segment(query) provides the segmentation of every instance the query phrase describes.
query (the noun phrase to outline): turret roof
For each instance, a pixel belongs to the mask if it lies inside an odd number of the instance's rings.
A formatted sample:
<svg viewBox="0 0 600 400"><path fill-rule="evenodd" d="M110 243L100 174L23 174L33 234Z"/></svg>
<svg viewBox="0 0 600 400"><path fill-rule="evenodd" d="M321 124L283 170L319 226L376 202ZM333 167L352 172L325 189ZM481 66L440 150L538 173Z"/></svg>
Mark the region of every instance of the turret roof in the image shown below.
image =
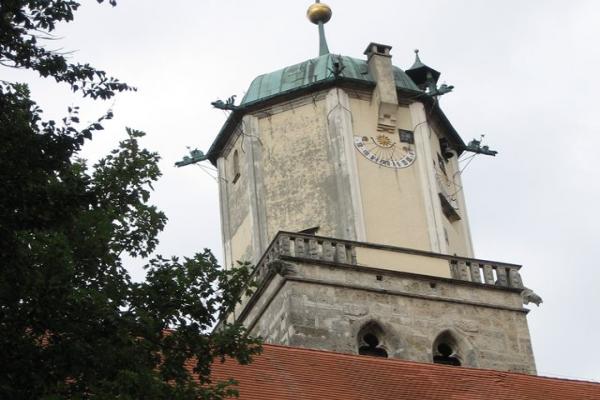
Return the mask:
<svg viewBox="0 0 600 400"><path fill-rule="evenodd" d="M419 51L417 48L415 51L415 60L413 64L410 68L406 70L406 75L410 77L413 82L422 87L426 84L429 78L428 77L430 74L432 81L437 83L440 75L440 72L430 67L422 62L419 56Z"/></svg>

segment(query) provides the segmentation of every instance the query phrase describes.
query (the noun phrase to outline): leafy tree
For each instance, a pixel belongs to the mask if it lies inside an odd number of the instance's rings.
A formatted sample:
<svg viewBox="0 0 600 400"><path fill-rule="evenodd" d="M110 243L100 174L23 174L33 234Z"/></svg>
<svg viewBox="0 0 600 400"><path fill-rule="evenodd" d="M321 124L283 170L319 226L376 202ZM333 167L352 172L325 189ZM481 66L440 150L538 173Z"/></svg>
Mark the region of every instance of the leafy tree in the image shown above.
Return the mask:
<svg viewBox="0 0 600 400"><path fill-rule="evenodd" d="M78 156L82 148L102 127L103 121L112 117L111 112L88 126L80 126L77 107L70 108L62 121L43 121L42 110L31 100L27 85L1 81L0 86L0 307L0 398L13 399L165 399L218 399L235 394L230 382L210 382L210 368L213 360L228 357L247 363L260 349L258 341L248 337L242 326L225 324L218 332L208 333L218 316L234 305L249 279L248 268L223 271L209 250L181 259L156 256L148 261L146 281L139 283L133 282L122 264L121 256L151 257L157 245L157 234L165 227L166 216L149 202L152 185L160 176L158 155L140 147L141 132L128 128L126 138L108 155L90 167ZM40 42L55 29L55 23L71 21L79 3L67 0L0 0L0 62L4 65L34 70L92 98L106 99L131 87L86 64L70 64L63 55L46 50Z"/></svg>
<svg viewBox="0 0 600 400"><path fill-rule="evenodd" d="M70 63L63 54L46 49L41 42L48 39L53 39L52 33L59 22L71 22L74 18L74 13L81 5L75 0L1 0L0 5L0 63L5 66L31 69L38 72L43 77L52 77L58 82L64 82L70 85L72 90L93 98L107 99L113 96L116 92L134 89L88 64ZM116 5L116 0L109 0L110 5ZM101 4L105 0L96 0Z"/></svg>

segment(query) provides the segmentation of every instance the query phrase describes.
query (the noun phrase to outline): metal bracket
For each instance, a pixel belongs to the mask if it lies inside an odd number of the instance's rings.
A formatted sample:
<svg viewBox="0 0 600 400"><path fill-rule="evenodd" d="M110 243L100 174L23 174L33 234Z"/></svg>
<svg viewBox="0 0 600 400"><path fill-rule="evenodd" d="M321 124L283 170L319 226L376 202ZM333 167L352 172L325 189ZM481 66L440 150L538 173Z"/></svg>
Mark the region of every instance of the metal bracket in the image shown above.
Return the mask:
<svg viewBox="0 0 600 400"><path fill-rule="evenodd" d="M481 135L481 137L479 140L475 139L471 140L465 148L466 151L472 152L478 154L488 155L491 156L495 156L498 152L490 149L488 145L481 146L481 144L482 140L485 135Z"/></svg>

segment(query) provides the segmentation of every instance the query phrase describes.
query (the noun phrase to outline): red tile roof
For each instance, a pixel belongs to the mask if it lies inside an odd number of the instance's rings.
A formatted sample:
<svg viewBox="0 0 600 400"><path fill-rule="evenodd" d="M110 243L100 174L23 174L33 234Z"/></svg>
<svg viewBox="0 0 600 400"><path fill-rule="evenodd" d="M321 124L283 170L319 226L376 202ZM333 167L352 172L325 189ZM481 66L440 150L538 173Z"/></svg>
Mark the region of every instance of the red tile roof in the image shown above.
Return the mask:
<svg viewBox="0 0 600 400"><path fill-rule="evenodd" d="M567 380L488 370L447 366L373 357L361 356L273 345L264 345L264 352L249 365L242 366L230 360L222 364L217 361L213 366L213 380L235 378L239 383L240 400L266 399L289 400L341 399L346 400L488 400L571 400L600 399L600 383Z"/></svg>

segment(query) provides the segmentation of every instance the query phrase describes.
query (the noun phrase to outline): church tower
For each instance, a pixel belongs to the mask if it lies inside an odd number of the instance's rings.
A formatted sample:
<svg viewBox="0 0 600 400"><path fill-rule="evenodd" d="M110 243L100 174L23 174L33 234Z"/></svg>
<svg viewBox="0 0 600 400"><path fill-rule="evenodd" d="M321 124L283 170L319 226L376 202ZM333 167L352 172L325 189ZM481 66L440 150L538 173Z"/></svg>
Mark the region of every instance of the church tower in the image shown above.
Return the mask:
<svg viewBox="0 0 600 400"><path fill-rule="evenodd" d="M333 13L327 5L317 2L308 9L308 19L319 27L319 57L256 77L238 106L231 100L212 103L215 107L232 111L207 154L196 160L207 159L218 167L223 242L226 268L234 268L237 260L252 262L257 289L222 321L243 323L252 335L260 335L269 343L509 371L536 372L523 302L536 296L522 284L519 265L474 258L458 159L466 151L495 154L475 141L466 145L440 108L438 98L453 88L437 84L440 73L422 62L417 51L415 63L405 71L393 65L391 46L369 42L361 59L330 54L323 29Z"/></svg>

